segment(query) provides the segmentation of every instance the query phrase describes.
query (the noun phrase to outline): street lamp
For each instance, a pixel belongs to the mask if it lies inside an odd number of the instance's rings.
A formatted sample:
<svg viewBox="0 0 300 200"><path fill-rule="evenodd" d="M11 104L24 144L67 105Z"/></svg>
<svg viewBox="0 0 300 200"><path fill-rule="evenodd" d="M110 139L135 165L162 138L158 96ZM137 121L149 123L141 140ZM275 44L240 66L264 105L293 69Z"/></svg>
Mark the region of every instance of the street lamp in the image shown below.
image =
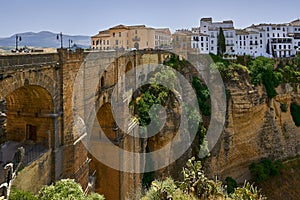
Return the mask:
<svg viewBox="0 0 300 200"><path fill-rule="evenodd" d="M61 31L60 34L57 34L57 40L60 40L61 46L61 50L63 47L63 35Z"/></svg>
<svg viewBox="0 0 300 200"><path fill-rule="evenodd" d="M71 50L71 44L74 42L70 39L68 40L69 44L69 50Z"/></svg>
<svg viewBox="0 0 300 200"><path fill-rule="evenodd" d="M19 41L23 40L22 39L21 36L16 35L16 49L15 49L17 53L18 49L18 45Z"/></svg>

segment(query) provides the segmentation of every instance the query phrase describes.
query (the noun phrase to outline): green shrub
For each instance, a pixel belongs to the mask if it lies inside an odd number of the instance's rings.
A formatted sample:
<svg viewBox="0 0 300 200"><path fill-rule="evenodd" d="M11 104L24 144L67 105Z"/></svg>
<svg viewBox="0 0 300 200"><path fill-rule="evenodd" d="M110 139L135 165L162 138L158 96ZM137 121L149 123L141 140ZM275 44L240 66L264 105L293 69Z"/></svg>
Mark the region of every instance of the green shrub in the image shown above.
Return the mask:
<svg viewBox="0 0 300 200"><path fill-rule="evenodd" d="M235 189L239 186L238 185L236 181L236 180L231 177L228 177L224 180L226 181L227 189L227 193L229 194L234 193Z"/></svg>
<svg viewBox="0 0 300 200"><path fill-rule="evenodd" d="M38 200L38 199L33 193L25 191L20 190L13 188L12 188L9 198L9 200Z"/></svg>
<svg viewBox="0 0 300 200"><path fill-rule="evenodd" d="M281 104L280 107L282 112L287 112L288 108L287 104Z"/></svg>
<svg viewBox="0 0 300 200"><path fill-rule="evenodd" d="M297 127L299 127L300 125L300 106L295 103L292 103L290 107L292 117L294 122Z"/></svg>
<svg viewBox="0 0 300 200"><path fill-rule="evenodd" d="M270 159L266 158L264 159L258 163L252 163L249 167L253 180L258 183L268 179L279 174L279 171L282 167L282 163L279 161L272 162Z"/></svg>

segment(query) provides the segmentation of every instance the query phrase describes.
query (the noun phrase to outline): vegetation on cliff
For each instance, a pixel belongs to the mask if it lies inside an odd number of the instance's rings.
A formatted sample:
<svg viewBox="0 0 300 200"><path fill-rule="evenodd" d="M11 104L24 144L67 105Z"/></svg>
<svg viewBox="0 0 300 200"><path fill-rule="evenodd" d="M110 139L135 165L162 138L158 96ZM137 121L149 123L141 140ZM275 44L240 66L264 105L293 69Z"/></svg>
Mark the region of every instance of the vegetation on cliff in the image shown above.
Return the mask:
<svg viewBox="0 0 300 200"><path fill-rule="evenodd" d="M267 96L271 99L277 95L275 88L282 83L289 83L293 84L295 83L299 83L300 79L300 58L299 54L293 61L287 61L285 66L281 61L279 62L273 59L264 57L257 57L256 59L252 59L248 57L244 57L244 59L239 59L243 57L241 57L235 61L229 62L224 60L220 57L214 55L212 58L214 61L216 66L225 82L239 81L242 76L248 76L252 84L257 85L264 85L266 90Z"/></svg>
<svg viewBox="0 0 300 200"><path fill-rule="evenodd" d="M299 199L300 183L300 161L299 157L296 157L283 162L283 167L280 171L280 175L271 177L268 179L259 183L257 185L269 199L273 200L274 199L280 199L297 200Z"/></svg>
<svg viewBox="0 0 300 200"><path fill-rule="evenodd" d="M252 163L249 167L249 169L251 173L253 181L257 183L264 181L274 176L278 175L283 166L281 162L280 161L276 161L274 162L267 158L266 158L257 163Z"/></svg>

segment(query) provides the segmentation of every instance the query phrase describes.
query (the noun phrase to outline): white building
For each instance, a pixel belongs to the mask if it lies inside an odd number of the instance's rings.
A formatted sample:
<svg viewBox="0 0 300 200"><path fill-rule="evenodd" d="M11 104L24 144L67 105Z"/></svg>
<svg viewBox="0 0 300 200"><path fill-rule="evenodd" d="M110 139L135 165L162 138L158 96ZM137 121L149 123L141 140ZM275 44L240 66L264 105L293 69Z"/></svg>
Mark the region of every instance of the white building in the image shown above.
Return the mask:
<svg viewBox="0 0 300 200"><path fill-rule="evenodd" d="M218 35L221 27L223 30L226 42L226 50L225 54L232 55L249 55L255 57L259 56L274 57L290 57L295 55L300 49L300 20L296 20L290 23L282 24L265 24L253 25L241 30L234 28L233 20L229 20L221 22L213 22L211 18L202 18L200 21L200 28L192 28L191 48L193 49L197 48L199 53L207 54L210 53L217 54L218 46L217 47L218 39Z"/></svg>

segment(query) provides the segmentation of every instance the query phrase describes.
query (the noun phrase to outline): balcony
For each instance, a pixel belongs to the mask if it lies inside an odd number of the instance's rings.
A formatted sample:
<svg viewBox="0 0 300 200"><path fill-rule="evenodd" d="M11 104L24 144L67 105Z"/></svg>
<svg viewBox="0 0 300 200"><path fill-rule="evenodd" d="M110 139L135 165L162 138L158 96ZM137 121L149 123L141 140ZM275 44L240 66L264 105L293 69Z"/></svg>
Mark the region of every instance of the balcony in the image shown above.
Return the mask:
<svg viewBox="0 0 300 200"><path fill-rule="evenodd" d="M139 42L140 41L140 37L135 36L132 40L134 42Z"/></svg>

